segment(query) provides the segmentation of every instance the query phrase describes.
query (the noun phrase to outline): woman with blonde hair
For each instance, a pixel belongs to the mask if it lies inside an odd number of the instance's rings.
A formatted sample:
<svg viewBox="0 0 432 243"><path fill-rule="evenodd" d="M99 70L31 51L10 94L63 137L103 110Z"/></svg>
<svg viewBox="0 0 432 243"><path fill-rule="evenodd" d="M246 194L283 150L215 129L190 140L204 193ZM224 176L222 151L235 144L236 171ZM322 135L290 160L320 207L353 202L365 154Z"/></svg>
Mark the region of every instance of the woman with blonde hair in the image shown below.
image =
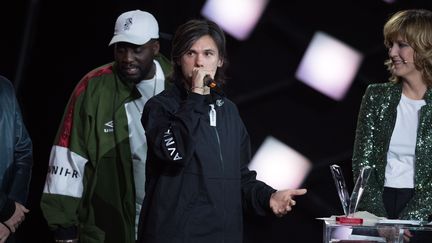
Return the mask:
<svg viewBox="0 0 432 243"><path fill-rule="evenodd" d="M393 219L428 220L432 213L432 66L432 12L424 9L412 9L398 12L391 16L383 27L384 43L388 49L388 59L385 63L391 75L388 82L369 85L364 95L359 113L353 155L353 169L355 180L362 166L371 166L373 169L359 209L368 211L376 215Z"/></svg>

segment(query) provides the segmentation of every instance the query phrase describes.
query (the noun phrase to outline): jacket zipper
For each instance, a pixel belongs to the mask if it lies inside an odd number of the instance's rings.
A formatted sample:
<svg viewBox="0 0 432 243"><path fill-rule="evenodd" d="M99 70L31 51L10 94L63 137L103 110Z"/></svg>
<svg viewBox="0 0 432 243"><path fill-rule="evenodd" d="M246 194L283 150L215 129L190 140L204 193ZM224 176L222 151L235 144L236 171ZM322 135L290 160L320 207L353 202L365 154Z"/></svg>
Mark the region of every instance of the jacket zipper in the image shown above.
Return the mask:
<svg viewBox="0 0 432 243"><path fill-rule="evenodd" d="M220 138L217 130L216 123L217 118L216 114L215 105L213 104L209 104L210 108L209 115L210 121L210 125L214 130L216 136L217 144L218 144L220 161L222 172L222 177L224 174L224 166L222 153L221 149ZM226 214L225 209L223 209L223 222L225 222L225 220ZM223 193L225 190L225 186L224 182L222 183L223 187ZM225 199L223 196L223 205L225 205ZM225 232L225 227L223 224L223 232ZM222 243L224 242L224 234L222 238Z"/></svg>

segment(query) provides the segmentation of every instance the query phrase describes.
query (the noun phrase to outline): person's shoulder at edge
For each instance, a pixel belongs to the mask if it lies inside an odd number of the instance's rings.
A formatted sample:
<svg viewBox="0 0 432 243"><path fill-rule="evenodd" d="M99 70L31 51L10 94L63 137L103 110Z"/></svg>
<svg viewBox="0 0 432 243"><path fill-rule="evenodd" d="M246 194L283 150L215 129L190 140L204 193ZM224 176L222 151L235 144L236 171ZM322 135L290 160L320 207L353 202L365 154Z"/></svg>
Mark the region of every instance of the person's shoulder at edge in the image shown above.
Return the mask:
<svg viewBox="0 0 432 243"><path fill-rule="evenodd" d="M109 63L105 64L93 69L84 75L81 79L76 85L75 87L74 94L75 96L78 95L82 94L84 90L86 90L89 84L90 80L92 81L92 86L95 86L95 89L99 84L100 83L95 80L98 80L105 75L110 75L114 74L114 70L113 66L115 65L113 61Z"/></svg>
<svg viewBox="0 0 432 243"><path fill-rule="evenodd" d="M13 84L9 79L1 75L0 76L0 97L3 101L3 99L10 101L11 98L15 96L15 92ZM7 102L5 103L3 103L3 105L7 103L9 103Z"/></svg>
<svg viewBox="0 0 432 243"><path fill-rule="evenodd" d="M13 88L13 84L12 83L9 79L4 76L0 75L0 88L1 86L3 90L3 87L10 89Z"/></svg>
<svg viewBox="0 0 432 243"><path fill-rule="evenodd" d="M94 77L99 76L103 74L109 73L113 73L113 67L115 64L114 62L110 62L95 68L90 71L86 74L84 75L83 80L85 79L89 79Z"/></svg>
<svg viewBox="0 0 432 243"><path fill-rule="evenodd" d="M390 90L397 90L399 86L400 87L401 87L400 83L386 82L382 83L372 83L367 86L367 91L366 93L379 95L380 93L381 95L386 93Z"/></svg>
<svg viewBox="0 0 432 243"><path fill-rule="evenodd" d="M380 83L372 83L368 84L368 87L377 88L386 88L400 85L398 83L390 82L382 82Z"/></svg>

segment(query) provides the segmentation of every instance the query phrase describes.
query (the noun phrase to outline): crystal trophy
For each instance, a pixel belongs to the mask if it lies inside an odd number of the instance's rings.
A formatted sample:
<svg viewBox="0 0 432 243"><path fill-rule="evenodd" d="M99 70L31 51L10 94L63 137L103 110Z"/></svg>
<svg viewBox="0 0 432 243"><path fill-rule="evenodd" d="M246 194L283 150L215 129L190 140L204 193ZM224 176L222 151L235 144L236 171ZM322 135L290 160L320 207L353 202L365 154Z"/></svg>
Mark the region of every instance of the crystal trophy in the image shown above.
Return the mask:
<svg viewBox="0 0 432 243"><path fill-rule="evenodd" d="M342 169L337 165L331 165L330 168L335 183L345 216L336 217L336 222L343 224L363 224L363 219L354 217L354 213L356 212L358 204L361 198L365 188L370 175L371 170L371 166L366 166L362 168L355 184L351 197L349 195L345 181L343 176Z"/></svg>

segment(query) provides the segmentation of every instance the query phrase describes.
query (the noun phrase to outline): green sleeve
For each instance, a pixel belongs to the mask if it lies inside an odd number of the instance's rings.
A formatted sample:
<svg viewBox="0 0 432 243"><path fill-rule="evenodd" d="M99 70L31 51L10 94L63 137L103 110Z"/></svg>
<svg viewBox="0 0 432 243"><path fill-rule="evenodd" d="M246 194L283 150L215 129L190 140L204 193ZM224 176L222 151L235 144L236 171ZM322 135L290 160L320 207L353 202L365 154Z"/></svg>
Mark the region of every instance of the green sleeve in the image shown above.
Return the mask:
<svg viewBox="0 0 432 243"><path fill-rule="evenodd" d="M361 169L365 166L372 166L372 171L368 181L367 186L361 199L358 211L364 210L379 216L386 216L386 213L382 199L382 184L376 166L377 160L380 159L378 154L376 143L377 137L376 130L377 123L376 114L374 110L374 106L375 98L373 90L369 85L363 97L358 117L356 133L353 152L352 166L354 178L354 184L355 184Z"/></svg>

